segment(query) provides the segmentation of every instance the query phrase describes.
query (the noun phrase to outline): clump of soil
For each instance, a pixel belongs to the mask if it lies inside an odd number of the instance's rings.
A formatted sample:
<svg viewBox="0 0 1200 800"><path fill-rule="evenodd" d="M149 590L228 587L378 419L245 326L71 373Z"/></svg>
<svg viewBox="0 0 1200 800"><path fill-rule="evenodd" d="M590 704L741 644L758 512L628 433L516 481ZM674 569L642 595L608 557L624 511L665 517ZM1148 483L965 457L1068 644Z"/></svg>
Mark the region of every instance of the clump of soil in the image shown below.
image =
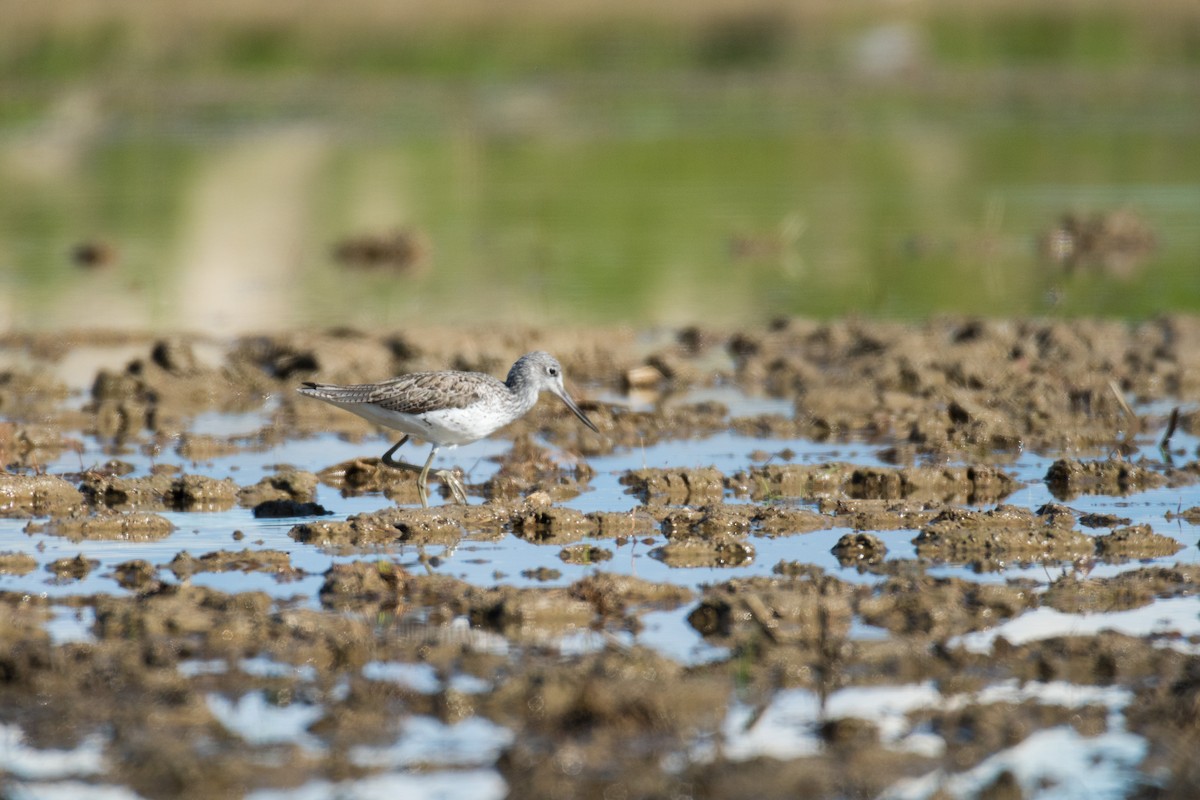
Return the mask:
<svg viewBox="0 0 1200 800"><path fill-rule="evenodd" d="M244 507L253 508L269 501L291 501L297 503L310 503L314 501L319 480L318 476L310 472L287 468L267 476L251 486L242 487L238 492L238 502Z"/></svg>
<svg viewBox="0 0 1200 800"><path fill-rule="evenodd" d="M1060 500L1069 500L1082 494L1123 495L1165 485L1168 481L1162 474L1145 466L1125 461L1095 461L1089 462L1067 459L1062 459L1055 462L1048 471L1045 480L1052 493Z"/></svg>
<svg viewBox="0 0 1200 800"><path fill-rule="evenodd" d="M838 499L822 498L818 505L820 511L833 517L836 524L859 530L888 530L921 528L952 507L946 504L874 499Z"/></svg>
<svg viewBox="0 0 1200 800"><path fill-rule="evenodd" d="M317 474L321 482L340 490L344 496L353 496L368 492L381 492L387 497L399 503L419 503L419 493L417 487L417 474L410 471L395 469L383 464L379 458L357 458L325 468Z"/></svg>
<svg viewBox="0 0 1200 800"><path fill-rule="evenodd" d="M587 488L592 472L585 462L578 460L568 465L560 464L560 460L552 454L551 450L536 445L529 435L521 435L514 440L512 448L499 458L500 469L480 487L483 495L492 500L515 500L535 492L543 493L556 502L575 497Z"/></svg>
<svg viewBox="0 0 1200 800"><path fill-rule="evenodd" d="M30 534L40 533L64 537L71 541L92 540L113 540L146 541L165 538L174 531L174 525L162 515L144 512L129 512L54 519L44 523L29 523L25 530Z"/></svg>
<svg viewBox="0 0 1200 800"><path fill-rule="evenodd" d="M367 603L385 608L394 608L400 605L408 573L399 565L389 561L380 560L374 563L363 562L335 563L328 569L320 594L321 604L333 608L354 608Z"/></svg>
<svg viewBox="0 0 1200 800"><path fill-rule="evenodd" d="M1168 521L1177 519L1181 519L1192 524L1200 524L1200 506L1195 507L1191 507L1179 513L1168 511L1165 516Z"/></svg>
<svg viewBox="0 0 1200 800"><path fill-rule="evenodd" d="M944 641L949 637L977 630L984 630L1037 606L1037 596L1028 587L1016 585L978 584L957 578L938 578L919 575L889 577L873 592L858 603L857 610L866 623L888 629L894 634Z"/></svg>
<svg viewBox="0 0 1200 800"><path fill-rule="evenodd" d="M692 626L707 638L717 643L743 648L765 641L776 644L820 646L825 640L845 638L852 620L855 597L861 590L834 577L819 574L794 578L764 578L734 579L709 589L688 618Z"/></svg>
<svg viewBox="0 0 1200 800"><path fill-rule="evenodd" d="M578 564L594 564L613 559L613 552L606 548L588 544L579 544L566 546L559 553L560 559L567 563Z"/></svg>
<svg viewBox="0 0 1200 800"><path fill-rule="evenodd" d="M717 531L701 536L687 536L682 538L669 540L667 544L652 550L650 555L671 567L732 567L746 565L753 561L756 552L754 546L735 535L721 531Z"/></svg>
<svg viewBox="0 0 1200 800"><path fill-rule="evenodd" d="M0 517L63 516L79 509L83 502L83 496L77 489L61 477L42 474L28 475L0 474Z"/></svg>
<svg viewBox="0 0 1200 800"><path fill-rule="evenodd" d="M737 473L728 481L733 491L759 499L782 496L810 499L840 497L854 499L901 500L974 504L998 502L1016 489L1017 483L1004 472L992 467L941 468L913 467L893 469L864 467L841 463L829 463L817 465L770 464Z"/></svg>
<svg viewBox="0 0 1200 800"><path fill-rule="evenodd" d="M871 565L881 563L885 558L887 551L887 547L879 537L872 534L859 532L842 536L835 545L832 551L842 566Z"/></svg>
<svg viewBox="0 0 1200 800"><path fill-rule="evenodd" d="M629 471L621 477L621 484L632 487L633 492L643 501L670 504L681 504L720 501L724 492L724 476L716 467L701 469L672 469L646 468Z"/></svg>
<svg viewBox="0 0 1200 800"><path fill-rule="evenodd" d="M1096 549L1092 538L1072 528L1073 518L1062 521L1054 515L1038 515L1027 509L1014 506L1000 506L989 511L953 510L944 512L929 523L913 541L921 558L942 562L969 563L979 568L996 569L1008 563L1021 563L1066 561L1091 556Z"/></svg>
<svg viewBox="0 0 1200 800"><path fill-rule="evenodd" d="M527 508L518 511L511 519L514 535L531 542L541 544L565 544L598 534L599 524L595 518L574 509L530 504Z"/></svg>
<svg viewBox="0 0 1200 800"><path fill-rule="evenodd" d="M838 524L829 516L806 509L779 505L757 506L752 519L756 532L770 536L782 536L826 530Z"/></svg>
<svg viewBox="0 0 1200 800"><path fill-rule="evenodd" d="M571 585L568 590L572 596L592 604L601 615L624 614L628 609L638 608L670 609L678 607L692 598L692 592L686 588L667 583L657 583L627 575L595 572Z"/></svg>
<svg viewBox="0 0 1200 800"><path fill-rule="evenodd" d="M1176 539L1154 532L1148 524L1118 528L1108 534L1095 537L1095 542L1097 557L1109 562L1113 562L1126 559L1146 559L1171 556L1183 549L1183 545Z"/></svg>
<svg viewBox="0 0 1200 800"><path fill-rule="evenodd" d="M946 741L948 746L944 755L947 764L955 771L970 769L995 752L1013 747L1038 731L1062 725L1070 725L1085 736L1094 736L1106 731L1107 708L1097 705L1079 707L1048 705L1028 701L1021 703L1007 702L973 703L961 708L918 714L918 720L927 718L932 730ZM996 797L994 793L980 796Z"/></svg>
<svg viewBox="0 0 1200 800"><path fill-rule="evenodd" d="M141 478L130 478L99 472L88 472L82 476L81 490L91 504L120 510L141 509L188 511L210 511L227 510L236 504L239 490L237 484L228 479L217 479L197 474L175 476L162 472Z"/></svg>
<svg viewBox="0 0 1200 800"><path fill-rule="evenodd" d="M1121 611L1149 605L1154 599L1193 594L1200 579L1200 565L1177 565L1170 568L1144 568L1105 578L1082 578L1073 574L1065 575L1052 583L1040 598L1043 604L1066 613L1099 613Z"/></svg>
<svg viewBox="0 0 1200 800"><path fill-rule="evenodd" d="M23 575L33 571L37 566L37 560L27 554L18 552L0 552L0 573L4 574L19 575Z"/></svg>
<svg viewBox="0 0 1200 800"><path fill-rule="evenodd" d="M99 565L99 561L94 559L87 559L81 554L71 558L58 559L47 565L47 570L53 573L61 580L79 580L85 577Z"/></svg>
<svg viewBox="0 0 1200 800"><path fill-rule="evenodd" d="M197 558L192 556L186 551L181 551L167 566L181 581L199 572L224 572L228 571L263 572L271 574L280 580L293 580L304 575L303 571L292 566L288 553L275 550L253 550L245 549L239 552L219 551L207 553Z"/></svg>
<svg viewBox="0 0 1200 800"><path fill-rule="evenodd" d="M470 530L472 535L497 536L501 535L501 525L510 518L505 509L488 506L446 506L426 508L389 508L370 514L354 515L343 521L319 521L299 524L290 531L289 535L298 542L314 544L326 549L341 550L400 543L443 544L455 544Z"/></svg>
<svg viewBox="0 0 1200 800"><path fill-rule="evenodd" d="M157 578L158 569L143 559L135 559L117 564L113 569L112 576L122 588L137 591L145 590L151 588L157 588L160 584Z"/></svg>

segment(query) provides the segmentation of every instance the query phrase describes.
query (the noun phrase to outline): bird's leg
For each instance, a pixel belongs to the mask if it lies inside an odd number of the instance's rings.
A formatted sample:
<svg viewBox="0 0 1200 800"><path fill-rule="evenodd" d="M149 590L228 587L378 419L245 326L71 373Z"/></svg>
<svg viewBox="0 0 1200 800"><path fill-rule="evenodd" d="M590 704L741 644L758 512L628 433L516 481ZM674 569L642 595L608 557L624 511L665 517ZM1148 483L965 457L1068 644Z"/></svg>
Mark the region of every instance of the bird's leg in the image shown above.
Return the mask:
<svg viewBox="0 0 1200 800"><path fill-rule="evenodd" d="M381 462L389 467L417 472L418 476L417 488L423 507L428 507L428 496L427 481L432 462L438 450L436 446L432 448L428 458L423 467L398 461L392 458L393 453L410 438L406 435L381 457ZM434 474L448 486L455 501L467 505L466 491L455 474L451 470L438 470Z"/></svg>
<svg viewBox="0 0 1200 800"><path fill-rule="evenodd" d="M420 470L415 465L407 464L393 460L392 456L398 449L408 441L410 437L405 434L401 439L390 448L381 458L382 463L390 467L415 471Z"/></svg>
<svg viewBox="0 0 1200 800"><path fill-rule="evenodd" d="M431 451L430 455L423 468L415 465L397 461L392 456L399 448L409 440L409 436L405 435L381 457L381 462L385 465L392 468L406 470L418 473L417 488L422 507L428 507L426 484L426 479L430 464L436 451L436 447Z"/></svg>
<svg viewBox="0 0 1200 800"><path fill-rule="evenodd" d="M418 489L423 507L428 507L427 496L427 480L430 467L438 449L436 445L432 447L428 458L420 472L418 479Z"/></svg>
<svg viewBox="0 0 1200 800"><path fill-rule="evenodd" d="M449 489L454 500L460 504L467 505L465 490L455 474L451 470L443 469L434 473ZM423 470L419 481L422 486L427 486L427 479L431 464L438 449L436 445L432 450Z"/></svg>
<svg viewBox="0 0 1200 800"><path fill-rule="evenodd" d="M468 503L464 487L452 470L440 470L435 473L449 488L454 499L460 504L467 505Z"/></svg>

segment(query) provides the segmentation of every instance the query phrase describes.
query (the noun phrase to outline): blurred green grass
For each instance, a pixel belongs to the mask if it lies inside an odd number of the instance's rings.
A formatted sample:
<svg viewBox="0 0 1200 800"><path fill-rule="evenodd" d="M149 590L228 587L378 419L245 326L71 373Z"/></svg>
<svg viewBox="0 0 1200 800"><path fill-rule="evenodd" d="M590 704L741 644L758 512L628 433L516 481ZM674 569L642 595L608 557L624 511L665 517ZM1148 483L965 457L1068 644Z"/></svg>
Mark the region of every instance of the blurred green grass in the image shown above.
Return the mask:
<svg viewBox="0 0 1200 800"><path fill-rule="evenodd" d="M273 152L275 133L312 132L316 156L305 150L303 197L279 196L297 220L265 291L287 292L297 323L391 323L420 318L538 318L575 322L743 319L776 314L921 316L934 313L1147 315L1174 309L1199 310L1200 196L1200 4L1162 0L1148 4L1011 2L895 4L522 4L500 7L475 1L421 9L363 0L337 6L179 2L168 6L117 0L104 6L61 0L13 6L0 33L0 179L0 275L20 298L0 320L23 325L79 321L68 291L141 293L145 313L129 324L169 325L181 302L177 278L198 230L255 230L255 212L236 206L248 185L228 184L230 219L215 227L197 221L197 189L238 144ZM1094 270L1069 274L1038 255L1038 240L1063 213L1131 209L1146 220L1158 244L1131 277ZM340 237L410 227L428 238L433 255L424 273L346 270L329 256ZM88 236L111 240L121 249L118 266L82 279L64 254Z"/></svg>

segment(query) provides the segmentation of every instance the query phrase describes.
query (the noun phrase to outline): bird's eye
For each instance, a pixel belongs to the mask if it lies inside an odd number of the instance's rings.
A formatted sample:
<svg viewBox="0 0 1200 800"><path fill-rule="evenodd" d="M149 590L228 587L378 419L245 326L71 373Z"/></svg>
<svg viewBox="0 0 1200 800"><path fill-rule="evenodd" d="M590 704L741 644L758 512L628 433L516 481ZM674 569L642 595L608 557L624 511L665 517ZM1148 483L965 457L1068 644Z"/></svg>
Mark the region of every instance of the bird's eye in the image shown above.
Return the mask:
<svg viewBox="0 0 1200 800"><path fill-rule="evenodd" d="M556 377L559 372L558 368L553 366L547 367L547 373L552 377Z"/></svg>

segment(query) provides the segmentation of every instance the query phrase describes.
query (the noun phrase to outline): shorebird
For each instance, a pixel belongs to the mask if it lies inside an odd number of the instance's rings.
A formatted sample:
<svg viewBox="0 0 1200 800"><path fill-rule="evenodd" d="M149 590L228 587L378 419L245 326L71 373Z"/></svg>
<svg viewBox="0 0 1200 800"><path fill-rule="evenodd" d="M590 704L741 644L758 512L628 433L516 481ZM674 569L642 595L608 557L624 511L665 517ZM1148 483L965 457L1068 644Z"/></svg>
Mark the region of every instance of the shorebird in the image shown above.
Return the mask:
<svg viewBox="0 0 1200 800"><path fill-rule="evenodd" d="M538 351L525 354L514 363L504 383L484 372L440 371L411 373L378 383L343 386L306 382L297 391L354 413L374 423L403 432L404 436L381 457L386 466L418 472L418 492L423 506L428 507L427 481L433 459L441 448L449 448L479 440L526 414L537 402L541 391L549 391L559 397L581 422L593 431L600 432L576 404L564 388L561 364L549 353ZM432 444L432 449L423 467L396 461L392 455L413 436ZM455 500L466 504L466 494L459 479L449 470L437 470L434 474L448 486Z"/></svg>

